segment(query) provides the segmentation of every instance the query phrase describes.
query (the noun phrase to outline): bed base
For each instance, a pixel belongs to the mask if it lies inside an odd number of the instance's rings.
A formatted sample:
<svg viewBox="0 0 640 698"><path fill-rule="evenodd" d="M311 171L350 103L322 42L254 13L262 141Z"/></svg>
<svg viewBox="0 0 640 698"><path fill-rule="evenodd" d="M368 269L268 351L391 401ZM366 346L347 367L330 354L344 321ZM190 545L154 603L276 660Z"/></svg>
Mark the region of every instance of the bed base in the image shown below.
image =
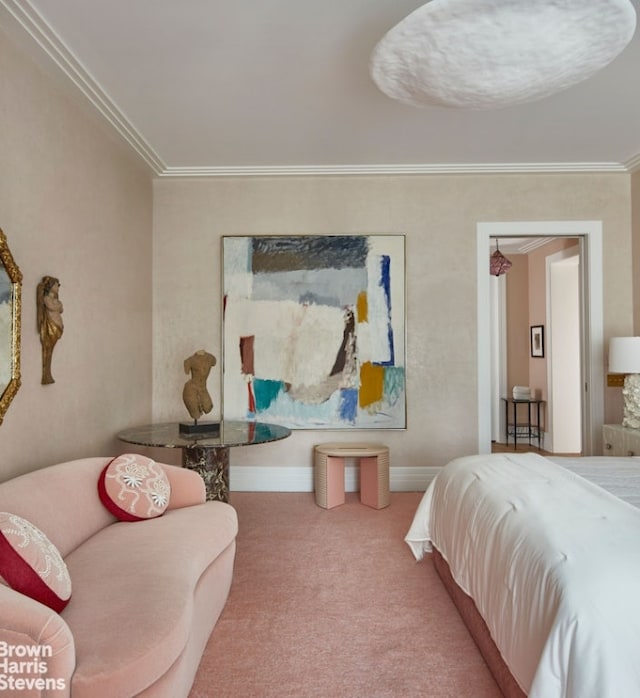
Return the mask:
<svg viewBox="0 0 640 698"><path fill-rule="evenodd" d="M431 555L434 566L440 577L491 672L505 698L526 698L526 694L522 690L510 672L499 651L492 639L485 622L478 611L473 600L454 581L447 563L440 553L434 548Z"/></svg>

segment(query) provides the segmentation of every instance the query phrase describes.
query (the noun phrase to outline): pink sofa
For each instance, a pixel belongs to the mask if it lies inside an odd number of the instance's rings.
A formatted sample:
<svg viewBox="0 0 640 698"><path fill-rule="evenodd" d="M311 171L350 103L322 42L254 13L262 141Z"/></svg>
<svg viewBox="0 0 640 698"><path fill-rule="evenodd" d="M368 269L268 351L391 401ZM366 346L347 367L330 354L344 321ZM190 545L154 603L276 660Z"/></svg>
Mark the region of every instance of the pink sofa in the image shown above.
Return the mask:
<svg viewBox="0 0 640 698"><path fill-rule="evenodd" d="M23 517L42 530L63 556L71 577L72 597L60 614L0 583L0 689L7 678L5 662L25 661L24 648L46 648L41 657L30 666L9 665L9 674L20 668L26 676L45 678L57 690L21 690L14 695L85 698L178 697L189 694L205 645L226 602L232 580L237 524L235 509L221 502L205 502L204 483L198 474L179 467L164 465L172 488L168 510L158 518L137 522L119 522L101 503L97 489L98 476L110 458L86 458L44 468L0 484L0 510ZM8 648L15 656L7 658Z"/></svg>

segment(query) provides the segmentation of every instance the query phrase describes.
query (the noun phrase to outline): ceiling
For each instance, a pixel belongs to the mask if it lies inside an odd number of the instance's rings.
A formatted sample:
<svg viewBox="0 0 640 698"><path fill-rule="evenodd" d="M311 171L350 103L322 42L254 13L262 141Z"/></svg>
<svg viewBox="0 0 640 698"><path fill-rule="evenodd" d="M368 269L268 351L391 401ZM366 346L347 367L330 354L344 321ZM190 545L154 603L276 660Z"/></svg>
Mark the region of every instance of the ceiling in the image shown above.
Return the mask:
<svg viewBox="0 0 640 698"><path fill-rule="evenodd" d="M556 95L531 103L497 110L471 111L437 107L416 108L391 100L379 91L370 78L368 63L374 46L390 28L424 3L420 0L253 0L0 0L0 29L30 51L42 65L50 66L79 95L84 95L159 176L207 176L240 174L632 171L640 167L640 31L615 61L591 78Z"/></svg>

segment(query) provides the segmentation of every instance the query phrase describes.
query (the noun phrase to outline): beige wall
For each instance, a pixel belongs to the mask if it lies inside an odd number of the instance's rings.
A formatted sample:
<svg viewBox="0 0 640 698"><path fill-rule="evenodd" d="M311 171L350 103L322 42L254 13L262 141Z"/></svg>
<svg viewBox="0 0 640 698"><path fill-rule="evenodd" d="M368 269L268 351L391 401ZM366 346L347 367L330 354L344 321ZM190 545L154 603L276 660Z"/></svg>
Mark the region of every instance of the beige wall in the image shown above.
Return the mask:
<svg viewBox="0 0 640 698"><path fill-rule="evenodd" d="M202 347L220 356L220 236L254 234L405 233L407 237L407 320L408 428L406 432L360 433L297 431L286 442L233 450L233 465L262 465L299 466L311 463L311 446L319 440L377 438L390 444L394 466L440 466L452 457L477 452L476 222L483 221L552 220L604 220L604 328L607 338L612 328L632 330L630 192L628 175L623 174L527 175L234 178L202 180L155 180L154 185L154 349L153 398L154 420L184 419L186 413L180 397L184 379L180 362L194 350ZM219 411L220 375L214 370L208 384Z"/></svg>
<svg viewBox="0 0 640 698"><path fill-rule="evenodd" d="M603 219L605 336L632 332L631 190L627 174L310 177L234 178L191 180L151 179L147 171L86 107L77 107L4 38L0 43L0 95L2 99L0 221L24 275L22 385L0 429L0 479L68 458L118 452L126 448L113 438L119 429L155 419L184 419L182 360L200 347L220 355L220 239L222 235L328 233L405 233L407 237L407 314L408 430L390 432L297 432L286 442L234 450L233 465L310 465L312 443L332 438L381 438L391 446L394 466L440 465L455 456L477 451L476 222L483 221ZM54 386L40 385L41 353L35 325L35 288L45 273L60 277L66 331L53 356ZM209 386L219 411L219 372L213 371ZM165 460L177 460L178 453L161 452Z"/></svg>
<svg viewBox="0 0 640 698"><path fill-rule="evenodd" d="M23 274L22 353L22 384L0 428L0 479L67 459L91 455L110 455L121 446L113 437L119 429L151 419L151 308L152 190L150 172L84 107L80 109L54 88L49 80L0 33L0 115L0 161L3 167L0 188L0 227L4 230L15 260ZM41 348L37 332L35 298L37 285L44 274L60 278L66 331L53 352L54 385L41 385Z"/></svg>

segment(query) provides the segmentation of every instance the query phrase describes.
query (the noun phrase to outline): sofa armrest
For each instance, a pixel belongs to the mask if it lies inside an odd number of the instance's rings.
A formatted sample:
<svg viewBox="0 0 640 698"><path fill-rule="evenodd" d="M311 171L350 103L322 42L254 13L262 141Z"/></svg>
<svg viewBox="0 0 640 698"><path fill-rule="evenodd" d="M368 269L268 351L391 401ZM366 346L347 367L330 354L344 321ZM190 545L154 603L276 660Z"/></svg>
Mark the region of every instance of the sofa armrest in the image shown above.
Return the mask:
<svg viewBox="0 0 640 698"><path fill-rule="evenodd" d="M72 675L75 669L75 647L71 630L61 615L44 605L0 583L0 693L8 690L8 695L53 696L60 698L70 696Z"/></svg>
<svg viewBox="0 0 640 698"><path fill-rule="evenodd" d="M174 509L204 503L206 500L205 486L204 481L200 475L194 471L183 467L170 465L162 463L162 465L170 482L171 488L171 494L168 509Z"/></svg>

